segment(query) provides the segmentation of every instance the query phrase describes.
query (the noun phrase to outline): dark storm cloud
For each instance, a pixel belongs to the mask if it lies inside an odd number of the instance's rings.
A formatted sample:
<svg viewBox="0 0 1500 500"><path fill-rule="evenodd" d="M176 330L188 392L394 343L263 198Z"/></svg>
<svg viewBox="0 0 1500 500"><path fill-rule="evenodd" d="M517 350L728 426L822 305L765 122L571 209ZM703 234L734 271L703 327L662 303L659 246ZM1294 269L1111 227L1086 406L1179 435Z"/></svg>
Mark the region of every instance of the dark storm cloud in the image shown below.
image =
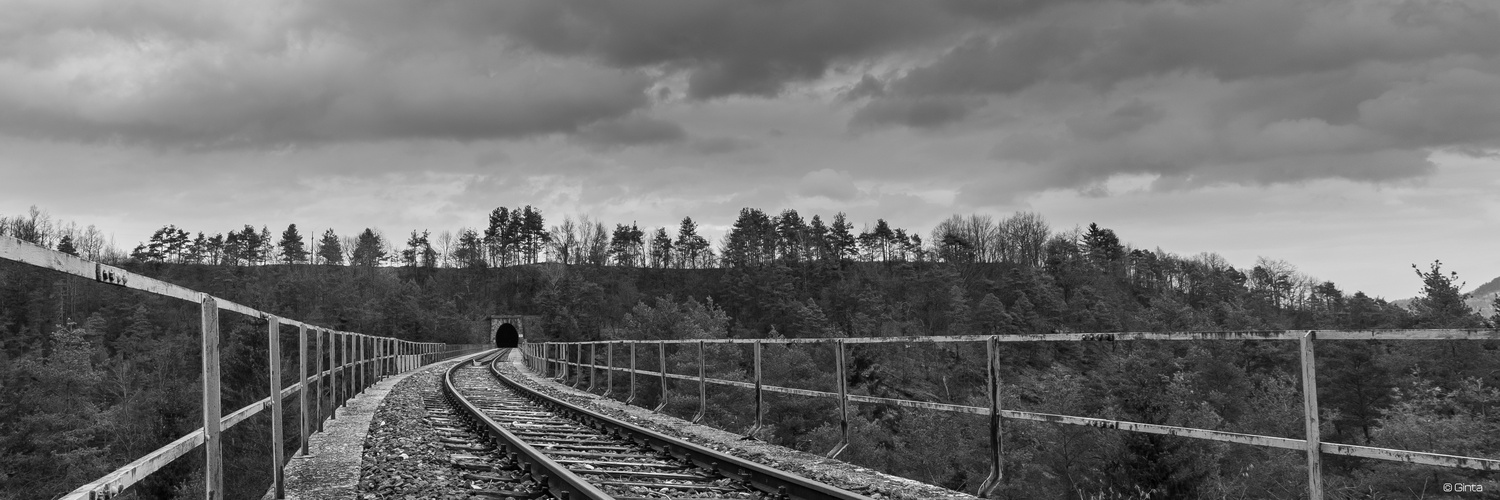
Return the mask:
<svg viewBox="0 0 1500 500"><path fill-rule="evenodd" d="M1002 181L967 186L966 191L1009 196L1051 188L1091 188L1117 174L1159 175L1158 187L1191 186L1217 182L1264 184L1332 178L1379 182L1429 175L1433 167L1426 157L1434 149L1483 151L1500 147L1500 84L1500 8L1491 2L1467 1L1378 3L1351 1L1310 2L1273 0L1261 2L1105 2L1059 5L970 36L934 60L918 64L888 81L850 118L850 128L890 125L931 128L987 112L1025 116L1017 125L1001 129L991 157L1004 163L991 173ZM921 107L917 105L961 98L989 97L990 107ZM1071 93L1073 102L1035 97ZM1083 106L1079 100L1104 101L1104 105Z"/></svg>
<svg viewBox="0 0 1500 500"><path fill-rule="evenodd" d="M369 7L367 2L334 2L331 9L371 10L384 13L431 8L454 12L440 17L454 21L443 26L477 35L502 35L537 50L556 55L592 57L618 67L664 66L687 72L689 97L703 99L733 95L775 96L790 83L814 80L824 75L833 62L862 59L946 36L979 23L972 15L980 12L997 19L1038 8L1045 2L1025 2L1007 9L991 9L971 1L941 3L918 0L826 0L799 2L749 2L734 0L526 0L503 2L447 2L435 7L424 4L417 6ZM405 24L405 15L390 14L382 16L389 27Z"/></svg>
<svg viewBox="0 0 1500 500"><path fill-rule="evenodd" d="M22 13L20 21L0 25L0 38L17 41L0 53L0 134L31 138L138 143L193 149L395 139L492 139L574 131L586 124L625 115L649 104L650 79L638 71L542 57L508 49L501 42L481 38L456 40L454 35L424 22L433 16L412 16L412 29L397 29L371 39L353 25L367 21L357 14L341 18L295 6L220 4L195 8L142 2L107 10L111 15L63 7L44 16Z"/></svg>
<svg viewBox="0 0 1500 500"><path fill-rule="evenodd" d="M876 100L858 109L851 119L851 126L857 129L869 128L884 125L900 125L918 128L933 128L959 121L984 105L983 97L967 96L916 96L914 97L902 97Z"/></svg>
<svg viewBox="0 0 1500 500"><path fill-rule="evenodd" d="M607 147L640 145L681 141L686 138L686 133L680 125L668 121L637 115L631 115L626 117L598 122L583 127L575 136L577 140L590 145Z"/></svg>
<svg viewBox="0 0 1500 500"><path fill-rule="evenodd" d="M1137 99L1130 102L1102 116L1078 117L1070 118L1065 122L1069 130L1080 138L1091 141L1101 141L1137 131L1162 119L1164 113L1160 107Z"/></svg>
<svg viewBox="0 0 1500 500"><path fill-rule="evenodd" d="M893 179L917 175L954 180L972 190L991 185L1001 197L1059 188L1090 189L1121 174L1155 175L1161 187L1219 182L1262 184L1330 178L1383 182L1427 175L1431 150L1482 152L1499 148L1500 42L1500 13L1490 1L1269 0L1250 2L1199 0L806 0L447 0L421 3L396 0L179 4L149 0L33 8L0 20L0 136L207 150L434 139L466 142L546 136L561 148L628 148L644 166L672 157L827 167L829 160L859 157L872 139L936 166L916 173L886 155L847 171ZM890 127L890 134L846 134Z"/></svg>

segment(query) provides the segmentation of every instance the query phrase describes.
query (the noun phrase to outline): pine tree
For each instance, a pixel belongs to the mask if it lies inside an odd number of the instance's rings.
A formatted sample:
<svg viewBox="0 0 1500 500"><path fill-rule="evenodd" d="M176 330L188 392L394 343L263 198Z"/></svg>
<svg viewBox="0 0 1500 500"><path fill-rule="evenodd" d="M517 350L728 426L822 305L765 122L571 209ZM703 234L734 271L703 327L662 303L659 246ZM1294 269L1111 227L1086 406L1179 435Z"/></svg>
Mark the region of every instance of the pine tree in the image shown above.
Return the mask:
<svg viewBox="0 0 1500 500"><path fill-rule="evenodd" d="M544 219L540 210L527 205L523 209L519 218L520 238L528 263L536 263L540 252L547 240L547 235Z"/></svg>
<svg viewBox="0 0 1500 500"><path fill-rule="evenodd" d="M835 215L829 234L830 247L833 251L832 257L840 261L853 258L857 255L856 241L853 232L853 225L847 221L844 213L840 212Z"/></svg>
<svg viewBox="0 0 1500 500"><path fill-rule="evenodd" d="M289 264L295 264L306 263L308 257L308 253L305 249L304 242L302 236L298 231L295 224L290 224L282 234L280 242L278 244L282 261Z"/></svg>
<svg viewBox="0 0 1500 500"><path fill-rule="evenodd" d="M331 228L326 230L319 243L318 254L324 264L329 265L342 265L344 260L343 255L343 249L339 238Z"/></svg>
<svg viewBox="0 0 1500 500"><path fill-rule="evenodd" d="M800 262L804 257L804 244L808 231L808 227L795 209L785 209L777 219L776 228L776 240L777 256L785 261L793 263Z"/></svg>
<svg viewBox="0 0 1500 500"><path fill-rule="evenodd" d="M1433 261L1429 271L1424 273L1414 263L1412 266L1416 273L1423 281L1423 295L1411 301L1411 308L1423 326L1429 328L1462 328L1478 326L1479 318L1465 302L1471 295L1460 292L1465 283L1457 283L1458 277L1456 272L1451 272L1447 275L1442 274L1440 261Z"/></svg>
<svg viewBox="0 0 1500 500"><path fill-rule="evenodd" d="M665 228L658 228L655 232L651 242L650 263L651 267L656 268L669 267L671 263L673 254L672 241Z"/></svg>
<svg viewBox="0 0 1500 500"><path fill-rule="evenodd" d="M461 231L457 248L454 252L454 256L460 266L468 268L485 268L487 263L484 257L486 248L483 238L475 230L466 228Z"/></svg>
<svg viewBox="0 0 1500 500"><path fill-rule="evenodd" d="M816 258L816 260L823 261L829 260L832 251L831 246L828 241L829 231L828 227L824 224L819 215L815 214L810 221L808 231L808 237L811 253L807 258Z"/></svg>
<svg viewBox="0 0 1500 500"><path fill-rule="evenodd" d="M675 249L677 256L677 267L681 268L688 267L695 267L699 259L699 255L707 246L707 241L697 234L697 226L691 217L684 217L680 224L675 245Z"/></svg>
<svg viewBox="0 0 1500 500"><path fill-rule="evenodd" d="M78 252L73 243L71 235L66 235L66 234L61 237L57 246L58 251L67 254L77 256Z"/></svg>
<svg viewBox="0 0 1500 500"><path fill-rule="evenodd" d="M383 263L387 255L384 249L384 243L379 235L374 233L372 229L366 228L357 238L356 245L351 258L351 265L370 267L378 266Z"/></svg>
<svg viewBox="0 0 1500 500"><path fill-rule="evenodd" d="M988 335L1006 333L1007 327L1013 323L1013 319L1006 309L1002 301L993 294L986 294L980 301L975 309L974 316L974 321L980 333Z"/></svg>
<svg viewBox="0 0 1500 500"><path fill-rule="evenodd" d="M881 261L890 261L890 253L891 247L895 239L895 235L892 229L884 219L878 219L872 235L881 252Z"/></svg>
<svg viewBox="0 0 1500 500"><path fill-rule="evenodd" d="M511 217L509 209L505 207L497 207L490 213L487 227L483 233L483 242L485 246L485 255L490 267L497 267L502 264L500 260L503 250L506 228Z"/></svg>
<svg viewBox="0 0 1500 500"><path fill-rule="evenodd" d="M275 251L275 245L270 231L267 226L263 226L257 238L259 245L257 252L260 258L259 262L263 264L271 262Z"/></svg>

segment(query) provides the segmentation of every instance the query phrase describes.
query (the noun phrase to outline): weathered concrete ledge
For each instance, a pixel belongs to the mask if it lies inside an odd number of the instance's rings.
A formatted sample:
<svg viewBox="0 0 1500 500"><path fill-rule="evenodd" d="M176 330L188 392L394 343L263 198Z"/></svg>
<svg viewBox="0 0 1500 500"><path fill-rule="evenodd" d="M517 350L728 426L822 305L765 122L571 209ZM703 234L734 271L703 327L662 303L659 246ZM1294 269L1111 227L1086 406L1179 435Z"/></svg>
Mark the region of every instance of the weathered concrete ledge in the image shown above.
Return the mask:
<svg viewBox="0 0 1500 500"><path fill-rule="evenodd" d="M433 363L405 373L389 376L365 389L363 393L358 394L337 411L338 418L325 421L323 432L312 435L309 439L309 454L293 456L285 469L285 498L291 500L353 500L360 477L365 442L373 416L393 387L413 374L427 370L442 368L473 357L463 356L458 358ZM268 491L261 500L273 500L274 491Z"/></svg>

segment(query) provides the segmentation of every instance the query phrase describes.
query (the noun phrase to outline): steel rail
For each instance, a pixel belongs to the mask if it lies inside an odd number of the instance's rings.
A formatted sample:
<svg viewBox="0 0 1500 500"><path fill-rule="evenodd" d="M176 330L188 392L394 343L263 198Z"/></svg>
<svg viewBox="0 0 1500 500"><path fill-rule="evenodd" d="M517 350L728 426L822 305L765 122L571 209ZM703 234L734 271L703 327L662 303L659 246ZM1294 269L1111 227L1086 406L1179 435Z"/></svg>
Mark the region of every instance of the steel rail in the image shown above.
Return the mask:
<svg viewBox="0 0 1500 500"><path fill-rule="evenodd" d="M613 498L530 445L504 428L458 391L454 382L454 373L470 360L466 360L455 364L445 372L443 385L444 393L454 405L467 413L467 417L496 438L497 444L524 471L547 489L549 493L556 498L568 500L607 500ZM508 353L508 348L500 351Z"/></svg>
<svg viewBox="0 0 1500 500"><path fill-rule="evenodd" d="M525 386L500 372L498 365L506 360L502 356L490 364L490 371L498 380L523 395L575 418L593 422L597 428L626 437L632 441L689 462L704 469L714 471L728 478L742 481L758 490L785 498L813 500L839 499L844 500L874 500L869 497L845 490L798 475L770 467L663 434L605 415L584 408Z"/></svg>

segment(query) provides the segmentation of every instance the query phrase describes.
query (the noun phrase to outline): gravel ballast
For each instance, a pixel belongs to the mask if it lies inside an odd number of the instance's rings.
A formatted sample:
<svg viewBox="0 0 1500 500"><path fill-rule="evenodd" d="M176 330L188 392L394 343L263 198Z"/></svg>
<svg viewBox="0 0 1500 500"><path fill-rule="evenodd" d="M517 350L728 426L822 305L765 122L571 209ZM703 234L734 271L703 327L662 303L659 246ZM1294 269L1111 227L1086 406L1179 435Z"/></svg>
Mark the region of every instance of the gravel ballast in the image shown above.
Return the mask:
<svg viewBox="0 0 1500 500"><path fill-rule="evenodd" d="M357 499L396 499L489 500L497 497L480 493L493 484L485 481L466 478L471 473L455 466L450 457L456 453L444 448L440 441L442 437L429 421L424 402L427 398L441 397L442 375L452 365L451 361L428 368L409 377L395 387L375 413L365 442Z"/></svg>

